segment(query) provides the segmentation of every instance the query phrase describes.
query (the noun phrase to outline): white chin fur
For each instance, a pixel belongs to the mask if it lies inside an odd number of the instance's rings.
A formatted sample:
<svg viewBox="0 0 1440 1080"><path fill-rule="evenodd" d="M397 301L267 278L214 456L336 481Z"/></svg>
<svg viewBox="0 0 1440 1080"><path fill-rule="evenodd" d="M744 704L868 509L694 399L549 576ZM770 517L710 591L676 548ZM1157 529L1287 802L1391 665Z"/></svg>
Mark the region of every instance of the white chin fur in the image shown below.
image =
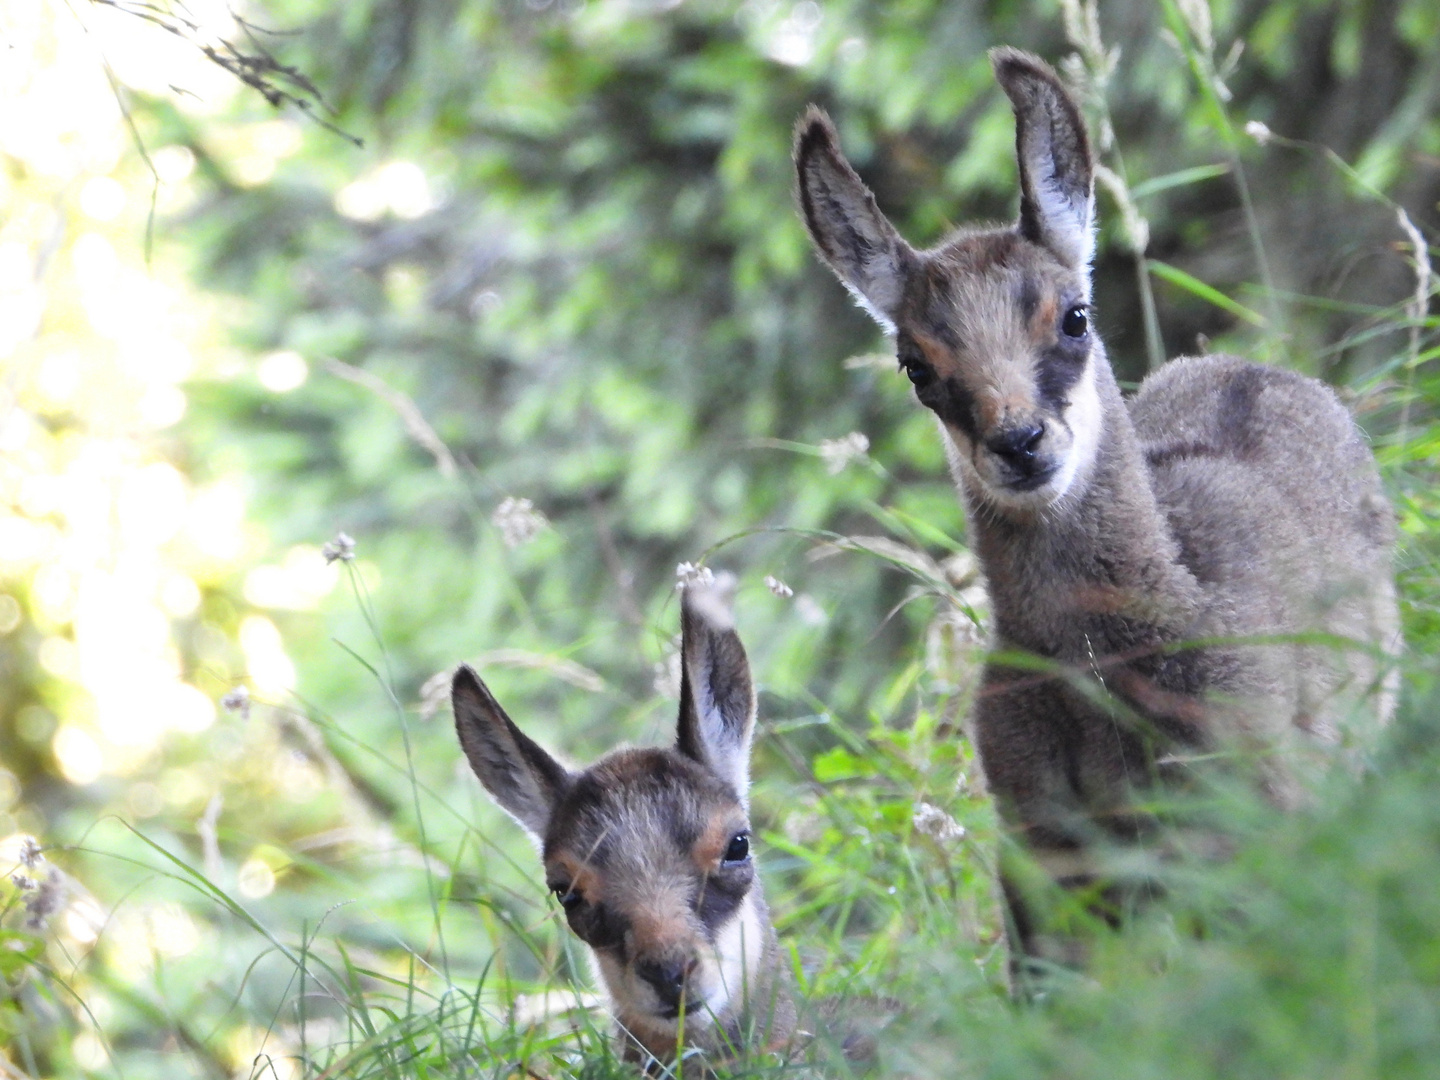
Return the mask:
<svg viewBox="0 0 1440 1080"><path fill-rule="evenodd" d="M754 906L753 888L740 907L736 916L718 933L715 948L715 958L719 976L715 985L705 997L706 1010L719 1016L735 1001L745 997L749 982L758 976L764 944L764 930Z"/></svg>
<svg viewBox="0 0 1440 1080"><path fill-rule="evenodd" d="M749 982L758 976L764 947L764 927L755 908L753 889L733 919L720 930L710 954L701 956L699 975L700 999L686 1010L685 1024L688 1031L698 1031L707 1028L744 998ZM608 990L613 1010L617 1015L641 1018L647 1026L657 1032L678 1034L679 1019L659 1015L657 1000L648 986L631 972L592 951L591 957L600 981Z"/></svg>
<svg viewBox="0 0 1440 1080"><path fill-rule="evenodd" d="M1102 423L1102 410L1095 382L1093 357L1079 382L1074 387L1063 420L1071 435L1071 447L1055 473L1043 486L1025 491L993 486L984 479L975 466L972 457L973 451L968 442L942 424L955 478L965 489L982 494L986 501L999 508L1030 512L1040 511L1060 502L1078 481L1088 475L1097 453Z"/></svg>

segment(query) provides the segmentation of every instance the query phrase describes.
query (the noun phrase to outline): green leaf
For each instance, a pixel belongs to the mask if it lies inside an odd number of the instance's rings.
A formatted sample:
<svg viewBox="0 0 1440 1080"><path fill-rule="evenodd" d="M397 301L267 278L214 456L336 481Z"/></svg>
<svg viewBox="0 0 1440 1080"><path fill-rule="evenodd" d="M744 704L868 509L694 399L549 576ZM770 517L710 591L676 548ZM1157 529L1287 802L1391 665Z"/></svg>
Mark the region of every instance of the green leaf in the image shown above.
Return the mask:
<svg viewBox="0 0 1440 1080"><path fill-rule="evenodd" d="M1228 174L1231 170L1228 162L1210 165L1197 166L1158 176L1136 184L1130 188L1131 199L1139 200L1169 189L1186 186Z"/></svg>
<svg viewBox="0 0 1440 1080"><path fill-rule="evenodd" d="M816 757L812 767L815 778L822 783L858 778L873 770L866 763L843 747L836 747Z"/></svg>
<svg viewBox="0 0 1440 1080"><path fill-rule="evenodd" d="M1147 269L1158 277L1179 287L1255 326L1262 328L1268 327L1268 322L1264 317L1182 270L1161 261L1151 259L1146 261Z"/></svg>
<svg viewBox="0 0 1440 1080"><path fill-rule="evenodd" d="M9 978L36 961L43 950L44 942L41 937L27 932L6 928L0 928L0 977Z"/></svg>

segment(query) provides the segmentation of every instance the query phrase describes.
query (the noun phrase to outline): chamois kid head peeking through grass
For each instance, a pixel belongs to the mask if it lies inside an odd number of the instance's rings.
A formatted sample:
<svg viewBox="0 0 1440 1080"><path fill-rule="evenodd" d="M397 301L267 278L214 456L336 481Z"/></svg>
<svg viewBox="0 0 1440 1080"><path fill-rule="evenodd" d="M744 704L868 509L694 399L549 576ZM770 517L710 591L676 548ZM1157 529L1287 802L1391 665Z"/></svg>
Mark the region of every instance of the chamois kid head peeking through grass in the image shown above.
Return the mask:
<svg viewBox="0 0 1440 1080"><path fill-rule="evenodd" d="M453 679L452 702L460 744L484 788L539 843L547 882L574 933L589 946L619 1029L623 1052L629 1060L667 1062L692 1049L717 1057L784 1043L795 1029L794 1012L755 865L748 808L749 756L757 706L746 654L735 629L730 601L733 578L687 585L682 595L682 681L676 742L669 748L617 748L586 769L572 770L560 763L516 727L473 670L462 665Z"/></svg>

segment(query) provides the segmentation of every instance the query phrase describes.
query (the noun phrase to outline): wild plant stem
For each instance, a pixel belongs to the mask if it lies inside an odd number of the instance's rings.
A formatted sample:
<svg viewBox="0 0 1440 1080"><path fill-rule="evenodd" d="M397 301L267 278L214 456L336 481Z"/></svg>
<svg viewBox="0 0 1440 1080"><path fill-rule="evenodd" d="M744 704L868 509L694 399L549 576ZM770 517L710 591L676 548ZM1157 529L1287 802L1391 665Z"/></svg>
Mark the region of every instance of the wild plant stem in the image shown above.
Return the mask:
<svg viewBox="0 0 1440 1080"><path fill-rule="evenodd" d="M374 672L390 700L401 731L421 854L424 862L427 892L432 912L436 942L440 952L442 969L449 978L448 953L445 942L440 904L430 863L429 848L415 767L413 745L404 708L396 692L390 660L368 592L353 563L347 563L352 590L363 617L381 653L386 670L384 676Z"/></svg>
<svg viewBox="0 0 1440 1080"><path fill-rule="evenodd" d="M1249 236L1264 290L1274 340L1283 354L1285 346L1282 312L1255 210L1233 132L1226 116L1225 120L1230 136L1229 140L1233 173L1240 198Z"/></svg>
<svg viewBox="0 0 1440 1080"><path fill-rule="evenodd" d="M1147 353L1148 369L1154 371L1164 364L1166 357L1147 260L1143 252L1138 252L1135 257L1134 264L1141 303Z"/></svg>

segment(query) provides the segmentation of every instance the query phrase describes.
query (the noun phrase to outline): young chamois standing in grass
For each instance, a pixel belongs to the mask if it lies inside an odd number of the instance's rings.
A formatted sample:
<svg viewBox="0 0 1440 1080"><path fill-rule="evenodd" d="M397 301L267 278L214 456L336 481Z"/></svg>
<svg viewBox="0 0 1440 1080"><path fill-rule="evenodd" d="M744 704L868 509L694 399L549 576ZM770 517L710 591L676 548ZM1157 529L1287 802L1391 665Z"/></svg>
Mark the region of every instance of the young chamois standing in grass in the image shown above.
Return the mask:
<svg viewBox="0 0 1440 1080"><path fill-rule="evenodd" d="M1308 770L1334 754L1320 747L1361 745L1394 705L1391 654L1398 649L1398 616L1392 574L1393 521L1367 444L1332 391L1314 379L1217 354L1173 361L1147 379L1127 406L1090 317L1094 163L1081 113L1053 70L1034 56L1003 47L991 53L994 72L1015 110L1021 194L1019 220L1014 226L961 229L931 250L917 251L900 237L842 154L830 119L812 106L796 127L795 154L802 214L820 254L867 311L896 338L899 365L939 421L991 598L995 652L1022 652L1055 663L1049 672L1006 665L998 654L986 666L972 720L985 775L1002 814L1054 877L1071 885L1086 881L1097 841L1133 840L1152 823L1133 808L1146 787L1182 771L1178 760L1239 750L1272 800L1293 805ZM1020 946L1034 947L1025 911L1011 894ZM1359 648L1294 639L1306 633L1344 637ZM1291 641L1244 642L1269 635L1290 635Z"/></svg>
<svg viewBox="0 0 1440 1080"><path fill-rule="evenodd" d="M682 597L682 682L677 738L673 748L618 748L585 770L568 770L516 727L471 668L461 665L452 682L452 701L459 741L476 775L492 797L540 843L548 887L556 896L574 933L589 946L629 1060L669 1062L688 1049L723 1058L744 1050L783 1046L795 1030L795 1012L752 854L748 813L749 753L757 706L746 656L733 624L727 580L687 586Z"/></svg>

